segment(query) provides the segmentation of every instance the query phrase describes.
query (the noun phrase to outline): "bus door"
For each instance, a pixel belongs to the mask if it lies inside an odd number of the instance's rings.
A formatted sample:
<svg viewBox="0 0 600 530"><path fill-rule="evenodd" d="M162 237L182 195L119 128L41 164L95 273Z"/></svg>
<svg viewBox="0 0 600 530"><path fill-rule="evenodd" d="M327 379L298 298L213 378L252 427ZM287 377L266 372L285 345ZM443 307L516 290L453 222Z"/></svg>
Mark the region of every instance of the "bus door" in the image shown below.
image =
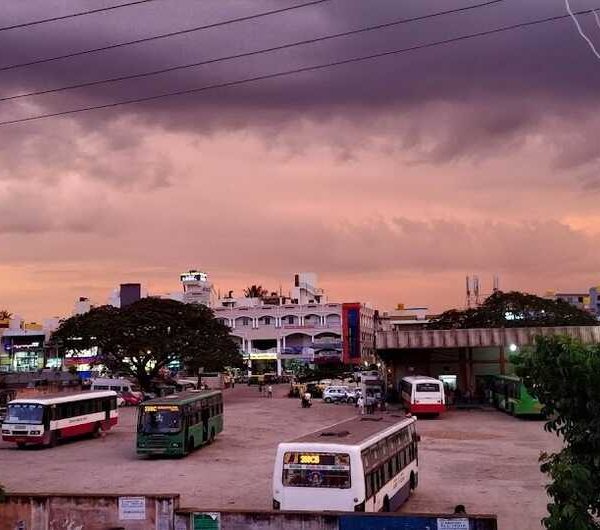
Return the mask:
<svg viewBox="0 0 600 530"><path fill-rule="evenodd" d="M209 433L209 415L210 417L209 411L208 400L203 400L201 403L201 418L203 429L203 440L205 443L208 439Z"/></svg>
<svg viewBox="0 0 600 530"><path fill-rule="evenodd" d="M104 413L104 430L108 430L110 427L110 422L111 402L111 398L106 398L102 400L102 410Z"/></svg>

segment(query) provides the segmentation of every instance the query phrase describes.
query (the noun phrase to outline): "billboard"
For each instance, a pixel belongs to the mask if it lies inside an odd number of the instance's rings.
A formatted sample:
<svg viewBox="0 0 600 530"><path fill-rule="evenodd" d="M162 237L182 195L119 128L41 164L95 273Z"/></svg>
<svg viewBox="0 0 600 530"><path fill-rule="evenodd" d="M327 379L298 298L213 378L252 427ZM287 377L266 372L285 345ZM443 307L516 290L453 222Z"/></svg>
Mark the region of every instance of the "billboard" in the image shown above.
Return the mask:
<svg viewBox="0 0 600 530"><path fill-rule="evenodd" d="M344 303L342 306L342 324L343 346L343 362L346 364L359 364L361 360L360 320L360 312L361 308L360 303Z"/></svg>

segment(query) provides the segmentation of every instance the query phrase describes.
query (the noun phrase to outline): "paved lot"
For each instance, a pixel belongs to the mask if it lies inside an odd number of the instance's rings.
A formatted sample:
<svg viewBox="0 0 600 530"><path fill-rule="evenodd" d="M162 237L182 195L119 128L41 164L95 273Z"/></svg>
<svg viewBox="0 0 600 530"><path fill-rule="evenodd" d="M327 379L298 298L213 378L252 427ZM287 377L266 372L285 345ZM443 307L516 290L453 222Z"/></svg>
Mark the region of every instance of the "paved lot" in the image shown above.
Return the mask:
<svg viewBox="0 0 600 530"><path fill-rule="evenodd" d="M0 442L0 480L10 491L29 492L181 493L183 507L269 509L271 504L271 478L274 456L277 443L354 416L356 408L345 405L327 405L317 401L311 409L301 409L299 401L286 398L287 386L276 387L274 399L259 397L257 387L240 386L225 392L225 429L215 443L183 459L149 460L135 457L135 410L122 408L119 426L102 439L87 439L63 444L53 449L16 450L12 445ZM497 513L502 530L539 530L547 499L543 487L544 477L539 473L537 459L541 450L550 451L560 448L556 438L542 431L542 422L516 420L498 412L463 411L447 413L441 420L419 420L419 431L422 437L420 448L420 486L402 510L414 512L447 512L460 502L472 513Z"/></svg>

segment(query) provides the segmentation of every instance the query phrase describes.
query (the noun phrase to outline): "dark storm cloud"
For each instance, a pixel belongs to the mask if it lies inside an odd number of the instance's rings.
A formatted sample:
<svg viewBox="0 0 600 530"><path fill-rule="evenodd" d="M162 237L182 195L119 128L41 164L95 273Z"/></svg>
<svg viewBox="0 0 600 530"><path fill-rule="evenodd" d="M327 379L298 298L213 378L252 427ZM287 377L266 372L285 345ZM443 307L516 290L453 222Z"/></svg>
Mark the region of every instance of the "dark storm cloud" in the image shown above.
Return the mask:
<svg viewBox="0 0 600 530"><path fill-rule="evenodd" d="M418 52L197 95L168 99L75 117L81 123L90 127L124 114L132 114L148 123L203 132L216 127L234 128L271 125L305 115L317 120L339 115L360 120L392 112L401 117L404 110L432 102L457 102L481 108L492 107L500 117L492 121L471 119L470 127L459 127L455 145L447 145L445 149L461 151L467 148L468 137L504 137L536 123L538 116L562 110L564 106L590 105L597 101L600 85L600 67L575 31L569 19ZM244 51L475 3L454 1L333 0L322 5L193 34L42 65L0 73L0 89L7 94L147 70ZM39 97L34 99L40 110L51 112L80 106L102 104L119 99L144 96L414 45L565 12L562 0L507 1L493 6L290 50L145 79ZM280 7L282 2L163 1L133 8L0 34L1 63L7 64L111 43ZM46 16L61 2L28 2L27 14L12 12L4 16L9 22ZM1 116L12 117L28 115L32 109L20 109L21 102L0 103ZM574 9L594 7L593 0L579 0ZM510 108L519 99L518 112Z"/></svg>

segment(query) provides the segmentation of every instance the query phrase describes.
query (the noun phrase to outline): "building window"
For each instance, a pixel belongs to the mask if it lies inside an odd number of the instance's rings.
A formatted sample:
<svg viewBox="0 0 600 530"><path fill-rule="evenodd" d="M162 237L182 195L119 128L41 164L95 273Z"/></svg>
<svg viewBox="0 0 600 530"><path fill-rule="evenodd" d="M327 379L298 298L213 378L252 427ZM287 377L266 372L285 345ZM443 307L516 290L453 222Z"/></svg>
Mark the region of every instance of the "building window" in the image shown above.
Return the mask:
<svg viewBox="0 0 600 530"><path fill-rule="evenodd" d="M267 317L269 316L265 317L264 318L264 324L266 325L270 325L271 323L271 317Z"/></svg>
<svg viewBox="0 0 600 530"><path fill-rule="evenodd" d="M242 325L244 326L248 326L249 324L249 318L243 318L242 321Z"/></svg>

